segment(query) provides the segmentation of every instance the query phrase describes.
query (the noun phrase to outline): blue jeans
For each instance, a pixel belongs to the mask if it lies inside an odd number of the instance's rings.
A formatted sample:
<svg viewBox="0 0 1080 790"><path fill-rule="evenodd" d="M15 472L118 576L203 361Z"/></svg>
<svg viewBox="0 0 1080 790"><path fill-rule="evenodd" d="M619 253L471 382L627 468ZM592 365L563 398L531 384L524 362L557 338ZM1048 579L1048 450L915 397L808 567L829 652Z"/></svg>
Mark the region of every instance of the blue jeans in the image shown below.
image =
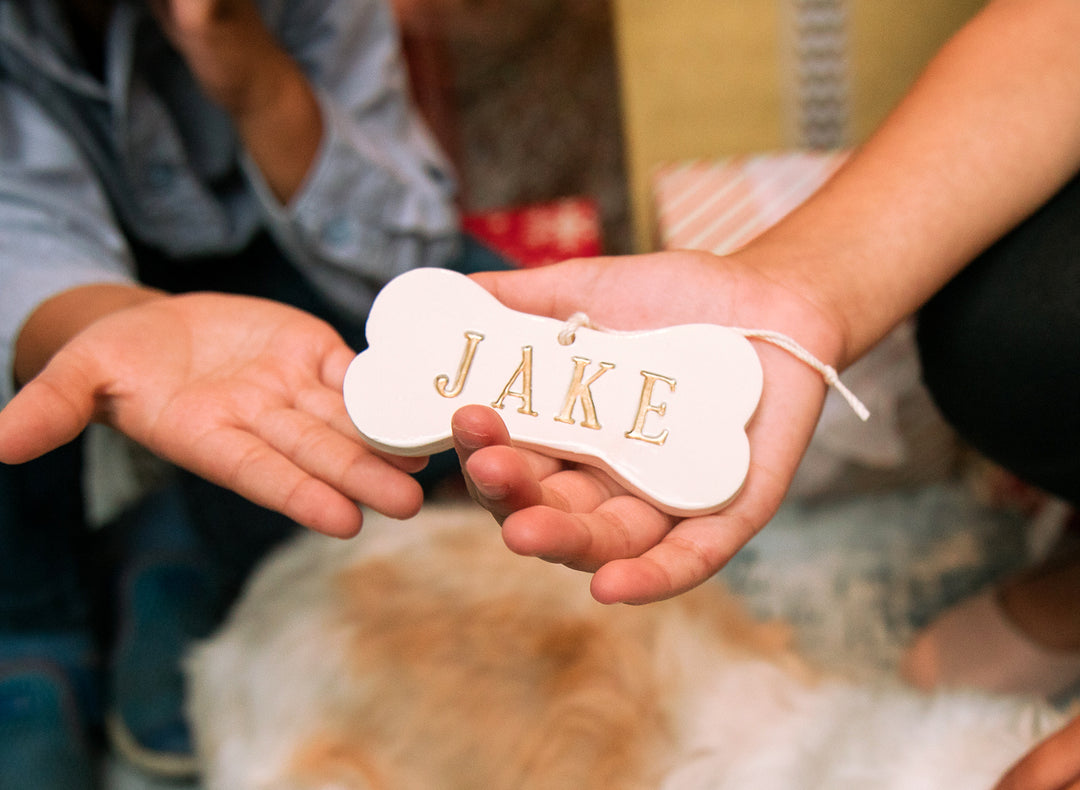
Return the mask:
<svg viewBox="0 0 1080 790"><path fill-rule="evenodd" d="M0 465L0 632L79 629L91 626L96 592L90 588L94 573L91 538L86 527L81 482L82 464L79 440L21 466ZM254 295L292 304L333 324L350 346L358 351L365 347L364 327L337 312L290 265L267 236L259 236L243 253L224 262L219 259L176 264L149 250L135 249L142 281L172 292L211 290ZM199 540L207 549L227 596L236 592L255 563L272 547L297 529L288 519L186 472L178 471L178 482ZM507 260L470 237L463 237L462 254L450 267L465 273L511 268ZM456 471L456 462L434 459L422 483L432 483L436 476Z"/></svg>
<svg viewBox="0 0 1080 790"><path fill-rule="evenodd" d="M88 569L82 558L88 553L89 536L86 531L81 490L82 457L81 442L76 441L38 459L18 466L0 466L0 630L68 630L85 626L90 615L91 598L88 594Z"/></svg>

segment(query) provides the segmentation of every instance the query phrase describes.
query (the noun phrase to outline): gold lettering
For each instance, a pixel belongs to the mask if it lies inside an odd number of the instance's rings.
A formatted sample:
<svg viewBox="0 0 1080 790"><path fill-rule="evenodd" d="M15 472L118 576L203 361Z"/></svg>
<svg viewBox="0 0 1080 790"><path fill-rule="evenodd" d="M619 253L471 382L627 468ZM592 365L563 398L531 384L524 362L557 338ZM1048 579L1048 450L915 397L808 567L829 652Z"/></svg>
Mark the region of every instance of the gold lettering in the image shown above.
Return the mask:
<svg viewBox="0 0 1080 790"><path fill-rule="evenodd" d="M641 375L645 378L634 423L632 429L624 434L627 438L639 440L658 445L663 445L670 433L666 428L659 435L645 435L644 430L646 417L651 411L663 417L666 412L666 402L658 404L652 403L653 390L656 382L661 381L667 384L671 392L675 391L676 383L674 379L657 374L641 371Z"/></svg>
<svg viewBox="0 0 1080 790"><path fill-rule="evenodd" d="M507 396L513 396L522 399L522 405L516 410L520 413L531 416L538 416L536 412L532 410L532 346L522 346L522 362L505 386L496 401L492 402L492 407L499 409L504 409L504 401ZM522 380L522 388L519 392L510 389L520 376Z"/></svg>
<svg viewBox="0 0 1080 790"><path fill-rule="evenodd" d="M572 358L575 364L573 377L561 410L554 420L571 425L575 422L572 415L575 404L580 399L584 413L583 427L599 430L601 426L598 420L590 388L601 375L616 366L612 363L600 362L600 369L587 381L583 381L585 368L592 361L586 358L576 356Z"/></svg>
<svg viewBox="0 0 1080 790"><path fill-rule="evenodd" d="M447 398L454 398L460 394L471 367L476 350L480 341L484 339L484 335L470 331L465 333L466 347L459 365L453 387L447 388L449 377L442 373L435 378L435 388L440 395Z"/></svg>

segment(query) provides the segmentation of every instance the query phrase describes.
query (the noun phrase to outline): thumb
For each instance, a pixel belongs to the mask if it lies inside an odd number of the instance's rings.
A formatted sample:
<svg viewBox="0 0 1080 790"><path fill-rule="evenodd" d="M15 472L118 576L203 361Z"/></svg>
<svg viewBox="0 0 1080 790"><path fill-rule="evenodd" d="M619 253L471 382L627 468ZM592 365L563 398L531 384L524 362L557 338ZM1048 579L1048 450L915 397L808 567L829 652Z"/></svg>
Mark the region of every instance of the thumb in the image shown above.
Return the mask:
<svg viewBox="0 0 1080 790"><path fill-rule="evenodd" d="M23 387L0 413L0 462L14 464L32 460L76 438L87 426L94 415L96 389L82 371L50 364L36 377Z"/></svg>
<svg viewBox="0 0 1080 790"><path fill-rule="evenodd" d="M521 312L560 319L564 319L583 308L582 302L587 302L595 279L608 258L573 259L540 267L499 271L480 272L469 275L470 279L485 289L506 307Z"/></svg>

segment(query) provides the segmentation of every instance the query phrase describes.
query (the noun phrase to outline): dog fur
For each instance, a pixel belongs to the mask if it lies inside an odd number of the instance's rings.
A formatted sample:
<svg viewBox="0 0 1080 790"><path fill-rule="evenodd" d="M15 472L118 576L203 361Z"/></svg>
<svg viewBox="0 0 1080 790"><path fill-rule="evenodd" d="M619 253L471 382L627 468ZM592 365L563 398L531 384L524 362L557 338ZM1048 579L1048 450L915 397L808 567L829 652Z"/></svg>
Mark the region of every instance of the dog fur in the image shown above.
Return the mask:
<svg viewBox="0 0 1080 790"><path fill-rule="evenodd" d="M790 630L781 624L755 622L719 583L712 582L675 599L641 607L599 605L588 596L588 575L509 553L489 515L470 504L428 508L406 523L368 514L361 537L346 543L308 533L265 561L220 632L195 650L189 660L190 714L208 790L682 790L830 788L989 788L1013 761L1063 722L1063 715L1037 701L956 692L929 696L896 686L873 686L827 677L808 665L793 649Z"/></svg>

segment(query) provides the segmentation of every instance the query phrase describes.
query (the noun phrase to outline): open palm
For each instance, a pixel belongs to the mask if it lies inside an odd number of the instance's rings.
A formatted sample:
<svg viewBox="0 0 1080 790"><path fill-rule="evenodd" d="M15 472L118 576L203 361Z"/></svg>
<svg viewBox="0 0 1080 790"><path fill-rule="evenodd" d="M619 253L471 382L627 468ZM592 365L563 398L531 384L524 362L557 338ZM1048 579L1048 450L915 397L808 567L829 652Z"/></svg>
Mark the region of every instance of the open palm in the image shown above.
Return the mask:
<svg viewBox="0 0 1080 790"><path fill-rule="evenodd" d="M717 514L683 519L670 516L623 490L612 478L593 468L560 461L514 447L496 412L480 405L463 408L454 417L455 441L473 496L502 522L504 540L512 550L594 573L592 592L599 601L641 603L672 596L699 584L720 569L776 512L812 434L824 400L825 386L816 372L778 348L756 343L766 378L760 406L748 427L751 449L750 467L744 487L733 502ZM672 252L618 259L587 259L531 271L476 276L507 307L562 319L584 310L595 323L615 329L638 329L697 322L779 331L792 336L827 363L837 362L841 354L841 335L822 309L800 297L794 288L774 281L737 259L692 252Z"/></svg>
<svg viewBox="0 0 1080 790"><path fill-rule="evenodd" d="M164 458L319 531L346 537L361 527L357 500L391 516L405 517L418 510L422 496L419 486L407 473L423 465L423 459L384 459L373 454L359 439L344 410L340 385L353 352L329 325L301 311L264 299L216 294L195 294L157 299L111 314L93 323L64 346L37 377L30 381L0 414L0 460L11 463L29 460L74 438L92 419L112 426Z"/></svg>

